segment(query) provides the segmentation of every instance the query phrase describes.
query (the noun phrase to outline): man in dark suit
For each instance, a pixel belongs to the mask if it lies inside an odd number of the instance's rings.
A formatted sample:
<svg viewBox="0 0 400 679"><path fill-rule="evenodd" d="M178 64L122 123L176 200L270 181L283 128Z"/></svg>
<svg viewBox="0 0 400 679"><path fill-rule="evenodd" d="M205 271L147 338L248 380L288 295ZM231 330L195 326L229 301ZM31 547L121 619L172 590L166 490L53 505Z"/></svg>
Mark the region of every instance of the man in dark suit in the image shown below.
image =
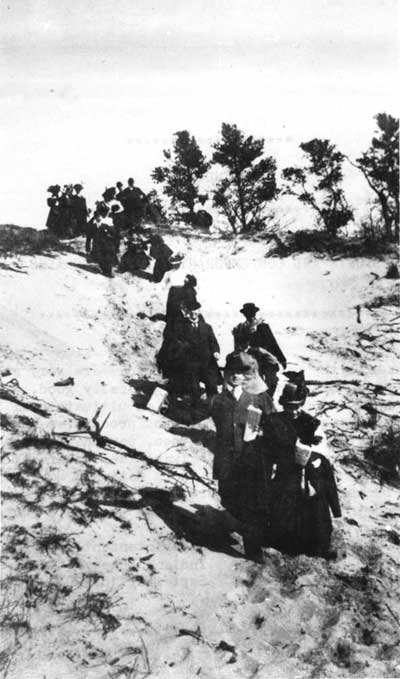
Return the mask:
<svg viewBox="0 0 400 679"><path fill-rule="evenodd" d="M204 383L208 397L215 395L218 390L218 384L221 379L217 362L219 358L220 347L211 326L207 324L199 312L201 305L196 301L183 308L184 319L177 331L177 342L180 343L183 358L182 369L183 382L185 393L189 395L194 405L200 400L200 382Z"/></svg>
<svg viewBox="0 0 400 679"><path fill-rule="evenodd" d="M200 303L194 302L182 308L182 320L176 323L173 329L169 329L164 335L164 342L158 357L158 366L164 376L169 378L169 390L174 396L187 397L191 405L195 406L199 403L201 394L200 382L204 383L208 397L216 394L220 379L220 375L217 362L220 349L212 328L199 313Z"/></svg>
<svg viewBox="0 0 400 679"><path fill-rule="evenodd" d="M258 317L259 308L253 303L245 303L240 311L245 317L245 322L239 324L233 329L234 345L235 351L245 351L253 355L258 361L261 375L265 381L268 387L269 394L273 397L278 381L279 364L286 369L286 359L277 342L268 324Z"/></svg>
<svg viewBox="0 0 400 679"><path fill-rule="evenodd" d="M77 231L77 235L81 235L86 233L87 223L87 217L88 215L86 199L81 193L83 189L82 185L78 183L74 185L74 189L75 193L71 197L72 210L74 217Z"/></svg>
<svg viewBox="0 0 400 679"><path fill-rule="evenodd" d="M134 178L128 178L128 185L122 192L121 199L124 207L127 227L136 230L140 228L144 212L144 209L146 201L146 196L142 190L134 184Z"/></svg>
<svg viewBox="0 0 400 679"><path fill-rule="evenodd" d="M183 319L182 310L182 305L187 307L197 302L196 288L197 284L197 280L194 275L188 274L185 278L183 286L171 286L168 295L166 309L166 326L172 328L175 324Z"/></svg>

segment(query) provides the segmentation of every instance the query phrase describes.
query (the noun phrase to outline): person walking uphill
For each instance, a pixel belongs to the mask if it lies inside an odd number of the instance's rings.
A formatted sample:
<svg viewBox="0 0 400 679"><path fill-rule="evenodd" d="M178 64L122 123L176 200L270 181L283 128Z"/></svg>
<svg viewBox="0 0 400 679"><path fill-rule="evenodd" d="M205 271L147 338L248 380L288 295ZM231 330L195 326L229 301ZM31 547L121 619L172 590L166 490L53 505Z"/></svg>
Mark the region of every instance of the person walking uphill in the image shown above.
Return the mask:
<svg viewBox="0 0 400 679"><path fill-rule="evenodd" d="M183 308L183 320L175 328L173 333L174 337L172 341L175 347L177 362L175 366L175 377L180 382L183 394L189 397L191 403L194 407L199 404L201 393L200 382L204 383L207 396L210 397L217 393L220 376L217 361L219 357L220 348L212 328L199 313L201 306L198 302L192 302Z"/></svg>
<svg viewBox="0 0 400 679"><path fill-rule="evenodd" d="M166 307L166 324L168 328L173 328L177 322L183 321L182 306L186 306L188 308L197 303L197 294L196 292L197 280L194 275L189 274L185 277L183 286L173 286L169 289Z"/></svg>
<svg viewBox="0 0 400 679"><path fill-rule="evenodd" d="M253 357L243 352L236 352L227 357L224 375L224 387L222 393L214 396L210 413L216 428L216 440L213 475L218 481L218 488L222 505L239 521L246 556L256 561L262 562L262 546L267 531L269 511L269 488L272 465L265 453L265 444L260 434L259 426L261 419L276 411L266 386L259 376L257 362Z"/></svg>
<svg viewBox="0 0 400 679"><path fill-rule="evenodd" d="M246 320L238 325L233 329L234 347L235 351L244 351L253 354L258 362L261 375L265 381L268 387L269 394L273 397L278 381L279 364L286 369L286 359L277 342L268 324L258 317L259 308L253 303L245 303L239 311L245 316Z"/></svg>
<svg viewBox="0 0 400 679"><path fill-rule="evenodd" d="M330 547L332 528L331 511L334 517L341 517L341 510L333 470L328 460L322 455L313 451L311 447L321 440L315 433L320 423L318 419L300 409L306 399L297 386L288 382L284 387L280 402L284 410L267 418L264 429L264 435L270 448L270 454L275 464L275 475L271 483L271 546L290 554L304 554L332 559L338 556Z"/></svg>
<svg viewBox="0 0 400 679"><path fill-rule="evenodd" d="M173 254L172 249L167 245L159 234L154 234L151 238L150 256L154 258L155 262L153 272L153 278L154 282L161 282L166 272L172 269L171 258Z"/></svg>

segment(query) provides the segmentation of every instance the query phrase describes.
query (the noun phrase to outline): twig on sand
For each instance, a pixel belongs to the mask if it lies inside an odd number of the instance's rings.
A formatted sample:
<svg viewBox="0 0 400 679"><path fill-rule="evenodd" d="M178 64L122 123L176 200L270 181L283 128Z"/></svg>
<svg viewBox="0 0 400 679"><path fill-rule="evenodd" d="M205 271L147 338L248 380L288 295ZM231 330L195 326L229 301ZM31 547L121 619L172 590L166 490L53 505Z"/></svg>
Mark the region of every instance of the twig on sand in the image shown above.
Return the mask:
<svg viewBox="0 0 400 679"><path fill-rule="evenodd" d="M149 520L148 519L147 515L144 509L143 510L142 508L141 513L150 532L153 532L154 530L150 524Z"/></svg>
<svg viewBox="0 0 400 679"><path fill-rule="evenodd" d="M385 605L399 626L400 626L400 620L396 613L394 612L387 602L385 602Z"/></svg>
<svg viewBox="0 0 400 679"><path fill-rule="evenodd" d="M311 380L307 379L306 382L307 385L323 385L344 384L348 384L356 386L360 386L360 381L358 380L335 379L325 380Z"/></svg>

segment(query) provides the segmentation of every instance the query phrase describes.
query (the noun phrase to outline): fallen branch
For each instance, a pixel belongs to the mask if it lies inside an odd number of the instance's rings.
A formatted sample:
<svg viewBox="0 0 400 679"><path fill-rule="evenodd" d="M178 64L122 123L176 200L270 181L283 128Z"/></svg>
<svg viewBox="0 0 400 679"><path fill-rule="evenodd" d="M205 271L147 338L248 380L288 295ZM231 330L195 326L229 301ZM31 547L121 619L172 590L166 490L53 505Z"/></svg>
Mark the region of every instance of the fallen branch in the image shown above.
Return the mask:
<svg viewBox="0 0 400 679"><path fill-rule="evenodd" d="M385 602L385 604L387 608L393 617L396 621L399 626L400 626L400 621L399 617L395 613L389 605L389 604Z"/></svg>
<svg viewBox="0 0 400 679"><path fill-rule="evenodd" d="M6 385L0 387L0 399L14 403L30 411L47 418L51 416L51 413L42 406L39 401L29 396L22 390L18 393L15 388L14 380Z"/></svg>
<svg viewBox="0 0 400 679"><path fill-rule="evenodd" d="M71 411L64 407L49 403L41 399L36 398L24 390L20 385L17 379L14 378L7 382L8 383L1 382L0 387L0 399L7 400L33 412L47 418L51 416L53 412L61 412L69 415L83 425L87 424L87 419Z"/></svg>
<svg viewBox="0 0 400 679"><path fill-rule="evenodd" d="M96 411L92 421L94 426L94 430L89 427L79 433L89 435L98 447L119 453L144 463L169 476L178 477L194 482L196 481L211 490L214 490L213 485L200 476L192 467L189 462L181 463L171 463L163 462L156 458L150 458L144 453L134 448L109 437L103 435L102 431L111 413L108 414L104 421L100 424L99 419L102 408L101 405Z"/></svg>
<svg viewBox="0 0 400 679"><path fill-rule="evenodd" d="M358 380L335 379L327 380L311 380L307 379L306 382L307 385L323 385L344 384L348 384L356 386L360 386L360 381Z"/></svg>

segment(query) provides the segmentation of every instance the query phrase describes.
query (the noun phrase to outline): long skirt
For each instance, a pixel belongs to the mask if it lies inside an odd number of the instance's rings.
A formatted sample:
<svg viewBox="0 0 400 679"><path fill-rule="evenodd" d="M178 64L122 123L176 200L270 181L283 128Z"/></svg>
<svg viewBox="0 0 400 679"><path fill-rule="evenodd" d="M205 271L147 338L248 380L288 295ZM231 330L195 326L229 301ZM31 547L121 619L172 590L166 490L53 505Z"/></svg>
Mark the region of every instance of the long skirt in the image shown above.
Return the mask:
<svg viewBox="0 0 400 679"><path fill-rule="evenodd" d="M297 479L293 478L284 483L280 482L276 483L272 482L271 504L271 521L270 534L271 546L289 554L304 554L312 556L324 555L328 552L331 538L332 526L328 501L323 493L311 496L303 490Z"/></svg>
<svg viewBox="0 0 400 679"><path fill-rule="evenodd" d="M270 472L269 465L258 442L253 442L244 446L244 450L238 460L233 463L229 472L224 474L224 477L219 479L219 492L221 499L221 503L232 515L246 526L266 536L269 523L270 507Z"/></svg>

